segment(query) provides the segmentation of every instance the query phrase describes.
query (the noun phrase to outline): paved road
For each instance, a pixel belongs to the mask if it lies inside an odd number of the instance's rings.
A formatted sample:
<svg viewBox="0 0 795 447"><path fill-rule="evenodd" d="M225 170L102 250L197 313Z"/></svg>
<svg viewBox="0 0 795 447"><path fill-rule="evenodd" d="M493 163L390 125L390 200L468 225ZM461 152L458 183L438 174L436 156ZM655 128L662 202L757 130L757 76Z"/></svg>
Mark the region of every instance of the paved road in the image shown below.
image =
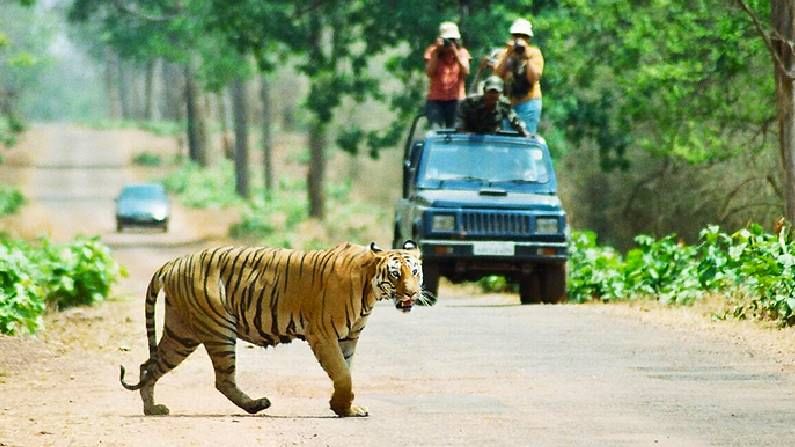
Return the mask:
<svg viewBox="0 0 795 447"><path fill-rule="evenodd" d="M358 403L369 408L371 416L363 419L337 419L327 408L330 383L304 343L298 342L266 351L241 343L238 347L238 377L242 387L253 396L268 395L274 406L257 416L247 416L213 389L212 368L202 349L159 382L155 398L171 407L171 417L143 417L137 393L125 391L118 384L118 363L134 373L145 355L142 296L151 271L170 257L192 250L190 221L170 236L143 233L126 235L113 252L132 274L116 290L122 298L95 308L74 310L50 322L56 334L40 339L0 340L0 446L120 445L125 446L325 445L404 446L795 446L795 367L701 333L669 328L601 306L520 306L516 297L504 295L473 296L463 288L443 286L439 305L402 314L387 305L377 307L362 337L354 363L354 385ZM31 190L46 201L45 183L58 190L56 220L69 229L89 210L94 217L110 214L109 183L131 175L122 161L108 176L73 174L71 169L46 169L46 175L31 176ZM71 147L121 146L112 134L66 129ZM112 224L99 217L86 224L112 239ZM65 204L90 203L87 210Z"/></svg>

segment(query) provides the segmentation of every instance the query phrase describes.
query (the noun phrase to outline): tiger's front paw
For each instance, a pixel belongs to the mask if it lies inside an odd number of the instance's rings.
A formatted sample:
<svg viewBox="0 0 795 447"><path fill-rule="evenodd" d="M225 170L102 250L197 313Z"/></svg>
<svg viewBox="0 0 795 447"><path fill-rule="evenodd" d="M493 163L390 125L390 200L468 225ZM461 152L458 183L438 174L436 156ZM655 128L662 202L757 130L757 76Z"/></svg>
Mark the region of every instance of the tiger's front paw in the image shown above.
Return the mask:
<svg viewBox="0 0 795 447"><path fill-rule="evenodd" d="M366 408L351 404L350 408L344 409L331 409L340 417L364 417L368 416L368 412Z"/></svg>

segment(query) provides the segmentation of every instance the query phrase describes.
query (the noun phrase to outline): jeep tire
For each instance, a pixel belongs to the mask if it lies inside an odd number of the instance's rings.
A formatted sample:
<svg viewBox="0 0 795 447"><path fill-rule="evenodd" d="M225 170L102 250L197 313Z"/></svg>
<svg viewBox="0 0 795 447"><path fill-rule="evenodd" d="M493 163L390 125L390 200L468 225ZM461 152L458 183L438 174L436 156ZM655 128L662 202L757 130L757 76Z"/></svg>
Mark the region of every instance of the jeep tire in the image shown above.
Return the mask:
<svg viewBox="0 0 795 447"><path fill-rule="evenodd" d="M536 271L528 273L524 273L519 276L519 291L520 301L522 305L536 304L541 302L540 283L539 272Z"/></svg>
<svg viewBox="0 0 795 447"><path fill-rule="evenodd" d="M565 269L566 265L563 263L558 264L549 264L545 265L541 268L539 273L540 279L540 286L541 298L545 303L558 304L566 302L566 273Z"/></svg>

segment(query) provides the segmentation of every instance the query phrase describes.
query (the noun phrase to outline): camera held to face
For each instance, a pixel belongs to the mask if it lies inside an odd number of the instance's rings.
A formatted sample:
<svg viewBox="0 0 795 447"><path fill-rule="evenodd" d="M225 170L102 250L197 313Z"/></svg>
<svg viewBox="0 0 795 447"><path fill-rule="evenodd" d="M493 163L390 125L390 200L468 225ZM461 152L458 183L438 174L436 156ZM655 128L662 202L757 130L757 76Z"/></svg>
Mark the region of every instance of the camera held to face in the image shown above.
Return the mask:
<svg viewBox="0 0 795 447"><path fill-rule="evenodd" d="M443 47L447 49L452 48L457 46L456 41L456 39L452 38L444 38L443 37L442 42Z"/></svg>
<svg viewBox="0 0 795 447"><path fill-rule="evenodd" d="M521 39L515 39L512 44L512 50L515 55L522 56L525 54L526 46L526 42Z"/></svg>

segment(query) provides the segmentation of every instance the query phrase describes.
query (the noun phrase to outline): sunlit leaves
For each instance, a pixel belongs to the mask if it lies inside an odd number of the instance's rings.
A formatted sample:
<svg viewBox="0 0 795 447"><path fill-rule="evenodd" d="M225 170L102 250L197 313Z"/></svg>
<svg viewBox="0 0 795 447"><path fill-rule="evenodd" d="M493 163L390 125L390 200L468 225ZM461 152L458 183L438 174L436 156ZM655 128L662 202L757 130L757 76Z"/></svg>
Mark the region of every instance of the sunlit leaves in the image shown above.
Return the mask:
<svg viewBox="0 0 795 447"><path fill-rule="evenodd" d="M688 246L671 235L658 239L643 235L636 237L637 246L622 257L611 248L598 246L594 233L575 233L572 238L568 290L569 297L580 302L592 299L612 300L650 297L666 303L689 304L708 293L726 296L732 311L722 317L771 319L787 325L795 325L795 243L788 227L778 234L766 233L761 226L753 224L732 234L722 233L716 225L702 229L698 246ZM731 297L739 295L749 297L737 303L731 302Z"/></svg>
<svg viewBox="0 0 795 447"><path fill-rule="evenodd" d="M34 333L42 327L42 315L47 305L57 308L95 303L108 297L111 285L127 272L112 259L108 247L101 243L97 237L76 239L69 243L55 245L44 239L37 244L0 239L0 334Z"/></svg>

